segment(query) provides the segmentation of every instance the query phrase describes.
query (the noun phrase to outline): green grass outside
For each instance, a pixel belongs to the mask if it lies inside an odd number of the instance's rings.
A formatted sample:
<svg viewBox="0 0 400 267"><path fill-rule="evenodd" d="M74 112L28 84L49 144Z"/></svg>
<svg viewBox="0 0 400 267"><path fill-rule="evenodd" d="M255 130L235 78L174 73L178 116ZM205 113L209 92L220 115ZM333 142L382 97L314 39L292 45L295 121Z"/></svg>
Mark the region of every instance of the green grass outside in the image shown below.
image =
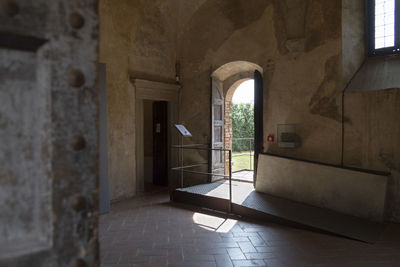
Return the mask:
<svg viewBox="0 0 400 267"><path fill-rule="evenodd" d="M232 167L232 172L234 172L242 170L248 170L248 169L252 170L253 168L254 157L252 152L251 161L251 166L250 164L250 160L249 151L245 151L241 152L233 152L233 156L235 155L242 154L248 154L246 155L238 156L236 157L232 157L233 166Z"/></svg>

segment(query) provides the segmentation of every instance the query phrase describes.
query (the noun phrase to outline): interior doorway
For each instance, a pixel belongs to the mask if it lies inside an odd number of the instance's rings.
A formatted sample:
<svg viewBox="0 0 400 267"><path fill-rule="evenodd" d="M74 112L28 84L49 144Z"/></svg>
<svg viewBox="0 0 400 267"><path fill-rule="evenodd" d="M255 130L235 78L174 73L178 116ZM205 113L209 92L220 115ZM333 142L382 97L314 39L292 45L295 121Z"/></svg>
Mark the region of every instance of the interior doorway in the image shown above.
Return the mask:
<svg viewBox="0 0 400 267"><path fill-rule="evenodd" d="M168 186L168 101L163 101L143 100L144 120L143 119L144 130L143 140L144 146L144 171L145 187L153 187L151 185Z"/></svg>
<svg viewBox="0 0 400 267"><path fill-rule="evenodd" d="M154 101L153 104L153 132L152 136L153 140L153 173L152 178L153 184L157 185L168 186L168 102L164 101Z"/></svg>
<svg viewBox="0 0 400 267"><path fill-rule="evenodd" d="M179 97L180 85L175 83L166 83L132 78L131 81L135 95L135 106L136 115L135 119L136 137L136 191L138 194L147 191L165 190L155 185L168 186L168 189L171 193L177 186L177 181L176 174L171 171L172 166L177 166L179 154L176 149L171 149L172 144L178 144L179 140L175 132L174 124L177 124L179 120ZM156 136L152 136L154 132L159 132Z"/></svg>

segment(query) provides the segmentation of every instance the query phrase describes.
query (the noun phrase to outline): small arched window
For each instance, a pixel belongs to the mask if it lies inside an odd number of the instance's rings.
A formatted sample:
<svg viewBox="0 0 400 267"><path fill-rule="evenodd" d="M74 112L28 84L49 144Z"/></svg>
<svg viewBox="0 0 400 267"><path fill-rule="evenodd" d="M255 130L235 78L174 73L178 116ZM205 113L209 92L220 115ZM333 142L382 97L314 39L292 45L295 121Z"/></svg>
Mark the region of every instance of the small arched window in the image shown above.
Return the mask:
<svg viewBox="0 0 400 267"><path fill-rule="evenodd" d="M367 0L368 16L368 23L369 55L373 56L377 55L400 54L400 0Z"/></svg>

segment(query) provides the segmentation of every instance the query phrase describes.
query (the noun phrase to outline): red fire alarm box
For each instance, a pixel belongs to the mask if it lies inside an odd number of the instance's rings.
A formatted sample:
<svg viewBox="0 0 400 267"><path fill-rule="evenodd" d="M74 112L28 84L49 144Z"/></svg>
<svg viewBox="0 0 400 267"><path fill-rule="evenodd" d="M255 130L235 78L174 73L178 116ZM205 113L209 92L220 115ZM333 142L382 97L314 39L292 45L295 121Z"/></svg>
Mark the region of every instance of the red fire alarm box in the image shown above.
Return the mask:
<svg viewBox="0 0 400 267"><path fill-rule="evenodd" d="M274 142L274 136L273 135L269 135L267 138L267 142Z"/></svg>

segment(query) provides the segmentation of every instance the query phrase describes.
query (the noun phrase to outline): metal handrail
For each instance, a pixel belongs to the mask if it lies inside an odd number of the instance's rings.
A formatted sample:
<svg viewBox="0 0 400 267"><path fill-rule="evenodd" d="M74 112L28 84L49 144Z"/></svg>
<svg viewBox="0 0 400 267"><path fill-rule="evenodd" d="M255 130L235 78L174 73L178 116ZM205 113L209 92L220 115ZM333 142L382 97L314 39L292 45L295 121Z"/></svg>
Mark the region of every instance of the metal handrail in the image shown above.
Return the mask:
<svg viewBox="0 0 400 267"><path fill-rule="evenodd" d="M229 213L231 213L232 209L232 150L230 149L203 147L201 147L206 145L173 145L172 148L179 148L180 150L185 149L202 150L215 151L228 152L229 158L229 175L224 175L205 172L184 170L186 169L196 167L203 165L204 165L204 163L194 164L183 166L183 156L182 158L180 167L175 167L170 169L173 171L180 171L181 175L181 188L183 188L183 173L191 173L205 175L211 175L220 177L229 178Z"/></svg>
<svg viewBox="0 0 400 267"><path fill-rule="evenodd" d="M210 145L206 144L188 144L186 145L175 145L171 146L174 148L189 147L203 146L207 147Z"/></svg>
<svg viewBox="0 0 400 267"><path fill-rule="evenodd" d="M216 148L203 147L189 146L183 145L185 146L177 145L173 145L172 148L188 149L191 150L189 149L198 150L206 150L211 151L209 150L218 151L227 151L225 152L231 151L230 149Z"/></svg>
<svg viewBox="0 0 400 267"><path fill-rule="evenodd" d="M240 153L242 154L238 154L232 155L233 158L236 157L247 155L251 154L250 155L252 154L249 153Z"/></svg>
<svg viewBox="0 0 400 267"><path fill-rule="evenodd" d="M196 171L182 170L183 172L188 173L198 174L207 175L211 175L221 177L229 177L229 175L217 174L212 173L208 173L204 172Z"/></svg>
<svg viewBox="0 0 400 267"><path fill-rule="evenodd" d="M170 169L173 170L175 170L173 171L177 170L190 168L197 167L208 164L209 163L200 163L198 164L188 165L181 167L175 167Z"/></svg>

